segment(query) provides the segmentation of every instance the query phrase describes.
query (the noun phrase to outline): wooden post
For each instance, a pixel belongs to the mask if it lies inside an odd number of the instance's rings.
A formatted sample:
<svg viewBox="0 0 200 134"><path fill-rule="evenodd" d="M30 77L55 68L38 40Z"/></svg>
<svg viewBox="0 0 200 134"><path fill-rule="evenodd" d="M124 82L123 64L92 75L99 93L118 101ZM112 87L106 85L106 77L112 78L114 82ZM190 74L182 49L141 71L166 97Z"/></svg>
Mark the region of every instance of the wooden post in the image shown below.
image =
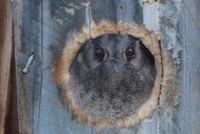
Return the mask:
<svg viewBox="0 0 200 134"><path fill-rule="evenodd" d="M11 71L11 61L13 45L12 38L13 38L12 29L12 10L11 1L7 0L0 0L0 134L4 134L5 133L6 119L8 118L8 114L10 97L11 87L12 87L10 82L11 78L10 69Z"/></svg>

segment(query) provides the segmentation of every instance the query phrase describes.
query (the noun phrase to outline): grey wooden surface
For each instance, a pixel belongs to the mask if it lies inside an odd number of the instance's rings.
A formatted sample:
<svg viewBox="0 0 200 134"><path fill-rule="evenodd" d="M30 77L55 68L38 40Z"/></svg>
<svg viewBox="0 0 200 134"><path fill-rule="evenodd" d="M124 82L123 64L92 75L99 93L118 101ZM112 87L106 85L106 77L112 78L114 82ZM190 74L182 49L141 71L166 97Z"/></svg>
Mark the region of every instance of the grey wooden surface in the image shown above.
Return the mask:
<svg viewBox="0 0 200 134"><path fill-rule="evenodd" d="M107 128L99 132L99 134L191 134L198 134L200 131L200 77L200 47L199 43L200 37L200 3L196 0L165 0L161 2L154 2L151 4L144 3L140 0L53 0L14 0L13 4L14 14L14 31L15 47L17 87L19 122L20 134L96 134L94 125L81 124L75 121L69 111L61 105L57 95L58 91L53 81L51 70L53 64L61 52L65 42L72 36L72 33L78 31L83 24L87 24L93 21L97 22L103 19L109 19L115 22L122 21L135 22L139 24L144 24L146 28L156 33L161 42L161 49L167 53L171 53L172 58L175 62L175 67L179 70L178 85L174 94L176 104L171 104L169 100L163 98L162 102L152 115L137 126L118 130L114 130ZM22 74L22 69L25 65L29 56L34 52L34 59L27 74ZM163 92L170 91L170 85L168 86L163 86Z"/></svg>

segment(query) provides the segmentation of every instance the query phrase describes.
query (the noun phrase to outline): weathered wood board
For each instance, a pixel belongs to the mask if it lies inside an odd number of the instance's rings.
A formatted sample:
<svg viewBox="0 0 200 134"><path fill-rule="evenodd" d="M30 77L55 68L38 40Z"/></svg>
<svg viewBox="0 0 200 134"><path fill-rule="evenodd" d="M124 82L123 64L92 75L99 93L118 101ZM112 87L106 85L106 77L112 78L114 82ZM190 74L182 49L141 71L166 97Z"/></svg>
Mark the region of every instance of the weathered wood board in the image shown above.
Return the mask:
<svg viewBox="0 0 200 134"><path fill-rule="evenodd" d="M79 30L84 24L88 24L92 21L98 22L104 19L108 19L114 22L124 21L142 24L148 29L156 34L161 41L161 50L165 53L171 53L172 58L179 73L177 81L178 85L172 95L175 99L171 104L169 98L170 97L162 98L162 102L152 115L137 126L118 130L104 129L98 133L103 134L111 133L128 134L198 134L200 131L200 84L199 80L200 76L200 47L199 43L200 37L200 26L198 22L200 22L200 3L196 0L187 1L185 0L165 0L154 2L151 4L143 3L143 0L53 0L14 0L13 4L14 10L14 30L15 46L16 68L18 105L19 123L19 128L20 134L93 134L97 133L93 125L81 124L73 120L70 111L63 107L58 98L58 91L54 83L51 70L56 58L59 56L66 41L69 40L73 33ZM27 74L23 74L22 70L32 53L34 57ZM169 92L173 86L164 84L162 92Z"/></svg>
<svg viewBox="0 0 200 134"><path fill-rule="evenodd" d="M12 83L11 85L12 80L10 71L11 69L11 63L13 48L13 44L12 35L13 37L12 28L12 4L10 1L4 0L0 0L0 134L3 134L7 132L6 129L8 122L10 106L10 99L12 88Z"/></svg>

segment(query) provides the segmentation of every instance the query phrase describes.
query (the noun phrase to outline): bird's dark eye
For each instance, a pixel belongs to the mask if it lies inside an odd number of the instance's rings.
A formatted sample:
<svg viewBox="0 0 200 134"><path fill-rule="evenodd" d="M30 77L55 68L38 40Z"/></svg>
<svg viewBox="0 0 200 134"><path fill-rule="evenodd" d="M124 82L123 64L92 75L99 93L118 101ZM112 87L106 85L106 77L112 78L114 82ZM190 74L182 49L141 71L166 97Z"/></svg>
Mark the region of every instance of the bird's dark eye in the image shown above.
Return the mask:
<svg viewBox="0 0 200 134"><path fill-rule="evenodd" d="M135 54L134 48L132 47L128 47L126 50L126 57L128 58L132 58Z"/></svg>
<svg viewBox="0 0 200 134"><path fill-rule="evenodd" d="M96 49L95 52L95 56L99 58L103 58L105 54L104 50L102 49Z"/></svg>

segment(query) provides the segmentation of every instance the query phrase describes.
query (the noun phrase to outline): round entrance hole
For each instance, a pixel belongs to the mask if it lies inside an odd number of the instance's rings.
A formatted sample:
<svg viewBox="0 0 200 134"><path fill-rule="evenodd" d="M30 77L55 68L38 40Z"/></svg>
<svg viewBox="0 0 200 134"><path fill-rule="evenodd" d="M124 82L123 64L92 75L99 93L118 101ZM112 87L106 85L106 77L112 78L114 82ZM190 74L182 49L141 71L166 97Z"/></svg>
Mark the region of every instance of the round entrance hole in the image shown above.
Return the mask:
<svg viewBox="0 0 200 134"><path fill-rule="evenodd" d="M148 116L157 107L160 92L161 70L161 61L159 44L153 33L150 32L143 27L135 24L123 23L115 24L109 21L103 21L97 24L92 23L89 31L87 26L84 26L79 32L75 33L73 38L66 43L66 47L55 65L54 74L57 85L61 88L61 98L63 102L68 104L67 107L72 110L72 111L80 122L96 124L98 130L106 126L119 127L128 127L136 124Z"/></svg>

